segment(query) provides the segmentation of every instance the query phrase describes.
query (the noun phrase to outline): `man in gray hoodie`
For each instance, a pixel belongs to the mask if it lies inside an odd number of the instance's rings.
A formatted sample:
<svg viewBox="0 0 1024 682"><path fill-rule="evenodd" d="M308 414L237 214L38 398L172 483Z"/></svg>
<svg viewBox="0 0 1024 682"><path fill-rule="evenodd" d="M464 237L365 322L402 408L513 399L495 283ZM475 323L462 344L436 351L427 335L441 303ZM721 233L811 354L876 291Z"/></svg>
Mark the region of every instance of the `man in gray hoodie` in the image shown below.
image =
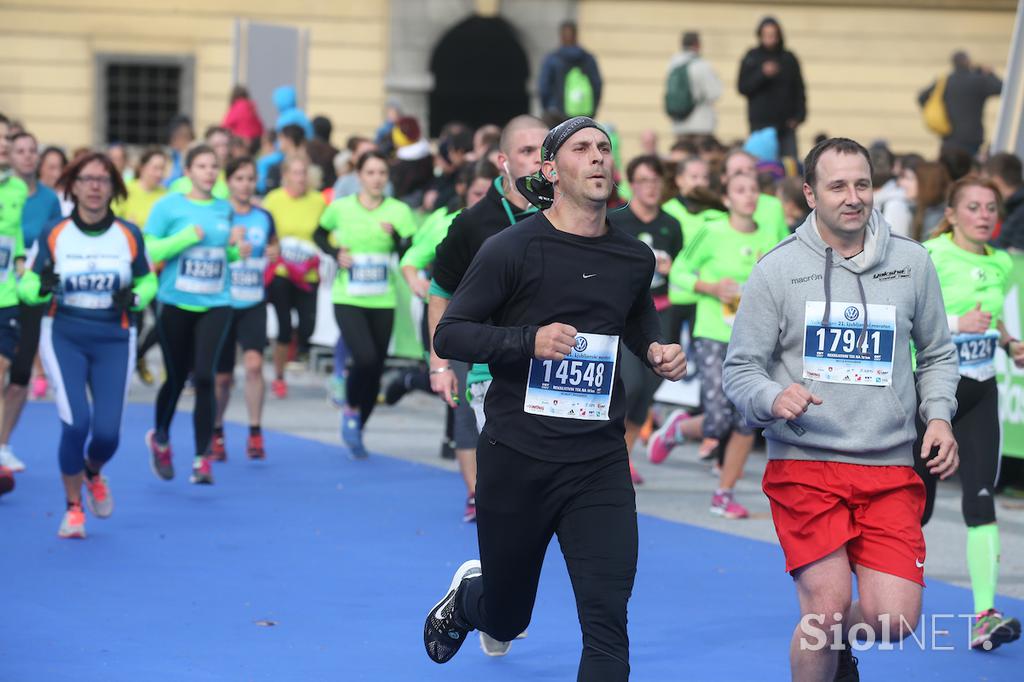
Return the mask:
<svg viewBox="0 0 1024 682"><path fill-rule="evenodd" d="M874 209L868 150L850 139L833 138L816 145L805 161L804 195L813 211L793 235L760 260L745 287L724 366L724 391L751 424L765 428L769 460L763 482L789 572L794 576L803 616L793 635L790 657L794 680L859 680L849 640L897 641L912 633L920 616L925 548L920 521L925 492L912 467L916 409L928 424L923 449L931 470L945 479L958 468L958 454L950 423L956 409L957 359L949 334L937 275L925 249L912 240L890 234L889 226ZM852 602L851 570L857 574L860 601ZM841 621L842 641L827 637ZM916 389L911 348L916 347Z"/></svg>

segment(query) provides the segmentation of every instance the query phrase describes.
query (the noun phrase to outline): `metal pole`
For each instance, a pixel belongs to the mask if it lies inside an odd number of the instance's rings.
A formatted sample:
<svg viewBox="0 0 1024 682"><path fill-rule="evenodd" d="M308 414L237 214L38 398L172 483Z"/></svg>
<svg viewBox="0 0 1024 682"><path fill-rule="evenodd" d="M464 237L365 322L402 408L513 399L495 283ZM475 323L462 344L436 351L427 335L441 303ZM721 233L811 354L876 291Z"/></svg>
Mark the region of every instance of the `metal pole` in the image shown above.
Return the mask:
<svg viewBox="0 0 1024 682"><path fill-rule="evenodd" d="M1021 99L1022 81L1024 81L1024 4L1018 0L1015 22L1004 78L997 126L992 142L992 153L1010 151L1019 154L1024 150L1024 137L1021 133L1020 127L1022 112Z"/></svg>

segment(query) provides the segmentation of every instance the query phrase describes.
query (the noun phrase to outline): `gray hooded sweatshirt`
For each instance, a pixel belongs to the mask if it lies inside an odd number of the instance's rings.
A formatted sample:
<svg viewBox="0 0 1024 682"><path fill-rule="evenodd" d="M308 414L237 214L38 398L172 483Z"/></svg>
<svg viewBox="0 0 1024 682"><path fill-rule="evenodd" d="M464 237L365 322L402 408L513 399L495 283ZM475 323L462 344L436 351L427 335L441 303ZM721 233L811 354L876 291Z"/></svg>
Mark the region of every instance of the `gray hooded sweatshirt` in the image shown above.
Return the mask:
<svg viewBox="0 0 1024 682"><path fill-rule="evenodd" d="M848 260L836 253L820 237L814 211L792 236L762 258L747 281L735 321L724 367L724 391L751 425L764 427L769 459L828 461L868 465L913 465L912 444L916 437L915 409L925 422L934 419L950 421L956 409L955 393L959 379L956 351L951 339L936 271L925 248L913 240L891 235L889 226L877 211L873 211L866 231L864 252ZM800 382L823 401L792 422L774 419L771 406L784 387ZM911 342L916 348L916 388L911 356Z"/></svg>

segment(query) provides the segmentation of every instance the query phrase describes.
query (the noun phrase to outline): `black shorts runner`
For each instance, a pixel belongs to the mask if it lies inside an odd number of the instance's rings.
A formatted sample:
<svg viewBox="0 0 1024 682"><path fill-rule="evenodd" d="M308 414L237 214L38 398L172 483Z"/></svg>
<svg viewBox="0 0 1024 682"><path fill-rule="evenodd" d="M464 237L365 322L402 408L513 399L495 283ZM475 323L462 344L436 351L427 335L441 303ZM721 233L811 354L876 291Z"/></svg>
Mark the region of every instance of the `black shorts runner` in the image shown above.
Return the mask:
<svg viewBox="0 0 1024 682"><path fill-rule="evenodd" d="M236 346L241 346L243 351L257 351L262 353L267 345L267 313L265 304L259 304L246 308L238 308L233 311L232 322L221 352L217 367L218 373L229 373L233 371L236 360Z"/></svg>

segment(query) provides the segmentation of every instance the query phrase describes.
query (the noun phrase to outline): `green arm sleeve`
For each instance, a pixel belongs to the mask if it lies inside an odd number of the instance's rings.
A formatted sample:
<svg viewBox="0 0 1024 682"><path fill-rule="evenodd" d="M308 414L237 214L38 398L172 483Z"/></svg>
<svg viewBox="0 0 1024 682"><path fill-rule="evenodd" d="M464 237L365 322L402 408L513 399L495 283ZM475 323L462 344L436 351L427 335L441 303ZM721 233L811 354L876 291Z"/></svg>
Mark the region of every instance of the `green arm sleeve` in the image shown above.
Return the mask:
<svg viewBox="0 0 1024 682"><path fill-rule="evenodd" d="M39 275L31 270L26 270L19 281L17 292L20 300L29 305L36 305L48 302L52 297L52 292L41 297L39 293L41 282Z"/></svg>
<svg viewBox="0 0 1024 682"><path fill-rule="evenodd" d="M160 238L147 234L144 238L146 249L153 262L162 262L174 257L189 247L201 241L195 227L191 226L171 236Z"/></svg>
<svg viewBox="0 0 1024 682"><path fill-rule="evenodd" d="M133 280L133 293L138 297L139 301L138 306L132 308L135 311L141 311L146 308L156 295L159 281L155 273L150 272L145 275L138 277Z"/></svg>

